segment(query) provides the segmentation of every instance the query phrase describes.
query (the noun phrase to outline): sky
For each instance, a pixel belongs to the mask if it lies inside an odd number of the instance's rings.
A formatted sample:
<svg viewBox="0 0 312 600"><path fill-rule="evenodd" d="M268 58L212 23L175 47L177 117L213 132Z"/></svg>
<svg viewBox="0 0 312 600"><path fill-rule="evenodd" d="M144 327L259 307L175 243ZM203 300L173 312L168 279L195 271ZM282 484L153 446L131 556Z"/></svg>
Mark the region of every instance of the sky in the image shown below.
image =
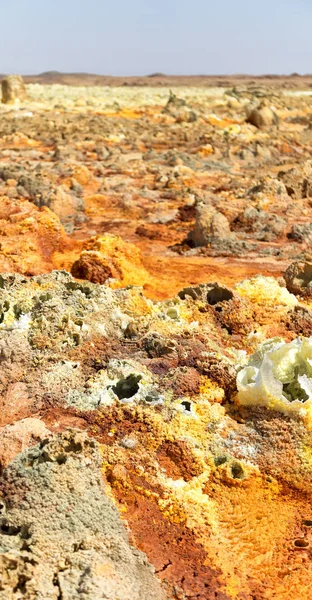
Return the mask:
<svg viewBox="0 0 312 600"><path fill-rule="evenodd" d="M269 74L312 73L312 0L204 0L0 0L1 27L0 44L0 73L12 73L29 74L52 70L67 72L85 72L110 75L145 75L157 72L169 74Z"/></svg>

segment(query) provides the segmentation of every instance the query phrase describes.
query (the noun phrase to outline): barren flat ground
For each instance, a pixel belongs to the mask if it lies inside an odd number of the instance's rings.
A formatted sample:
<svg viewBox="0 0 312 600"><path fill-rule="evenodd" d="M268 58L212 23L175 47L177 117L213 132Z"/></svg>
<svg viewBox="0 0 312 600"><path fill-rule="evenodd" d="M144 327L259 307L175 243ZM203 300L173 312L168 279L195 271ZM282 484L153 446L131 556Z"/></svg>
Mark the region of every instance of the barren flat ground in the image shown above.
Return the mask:
<svg viewBox="0 0 312 600"><path fill-rule="evenodd" d="M312 149L312 76L169 77L159 74L148 77L121 78L52 73L26 77L26 96L20 101L0 104L0 600L213 600L311 600L312 594Z"/></svg>

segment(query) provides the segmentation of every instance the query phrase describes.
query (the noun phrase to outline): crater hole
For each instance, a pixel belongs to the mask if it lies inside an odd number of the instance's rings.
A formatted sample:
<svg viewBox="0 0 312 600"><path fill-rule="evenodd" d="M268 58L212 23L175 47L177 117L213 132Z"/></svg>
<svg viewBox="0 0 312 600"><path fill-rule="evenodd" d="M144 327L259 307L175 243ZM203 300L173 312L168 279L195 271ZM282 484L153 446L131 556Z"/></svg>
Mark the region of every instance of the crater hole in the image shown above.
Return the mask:
<svg viewBox="0 0 312 600"><path fill-rule="evenodd" d="M294 541L294 546L298 548L307 548L309 545L309 541L307 539L303 538L299 538Z"/></svg>
<svg viewBox="0 0 312 600"><path fill-rule="evenodd" d="M302 524L307 527L312 527L312 520L306 519L302 521Z"/></svg>
<svg viewBox="0 0 312 600"><path fill-rule="evenodd" d="M128 399L134 396L138 392L139 388L139 383L143 376L139 375L130 374L125 378L120 379L116 385L112 386L112 390L117 396L119 400Z"/></svg>
<svg viewBox="0 0 312 600"><path fill-rule="evenodd" d="M244 477L244 472L243 468L239 462L233 462L231 466L231 473L233 478L236 479L243 479Z"/></svg>
<svg viewBox="0 0 312 600"><path fill-rule="evenodd" d="M230 290L226 289L228 288L218 287L217 286L210 289L207 294L207 301L209 305L214 305L220 302L224 301L228 301L232 299L233 298L233 294Z"/></svg>

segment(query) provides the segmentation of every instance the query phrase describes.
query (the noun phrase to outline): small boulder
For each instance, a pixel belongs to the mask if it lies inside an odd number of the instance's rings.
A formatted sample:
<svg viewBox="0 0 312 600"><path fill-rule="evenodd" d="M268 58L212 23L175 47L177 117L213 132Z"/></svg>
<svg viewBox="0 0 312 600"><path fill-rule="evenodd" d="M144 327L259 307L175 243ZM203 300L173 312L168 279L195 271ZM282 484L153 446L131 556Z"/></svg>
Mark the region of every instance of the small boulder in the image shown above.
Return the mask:
<svg viewBox="0 0 312 600"><path fill-rule="evenodd" d="M17 101L24 101L27 95L25 85L22 77L18 75L9 75L2 80L2 103L9 104L15 103Z"/></svg>
<svg viewBox="0 0 312 600"><path fill-rule="evenodd" d="M294 332L298 335L306 337L310 337L312 334L312 311L302 306L296 306L288 312L285 319L286 328L291 331Z"/></svg>
<svg viewBox="0 0 312 600"><path fill-rule="evenodd" d="M297 295L311 297L312 295L312 263L303 261L295 261L289 265L284 275L285 280L288 291L292 293Z"/></svg>
<svg viewBox="0 0 312 600"><path fill-rule="evenodd" d="M223 239L231 236L230 226L227 218L221 213L215 210L213 206L204 204L201 204L196 207L196 219L194 229L189 234L188 238L196 247L201 246L205 246L213 241Z"/></svg>
<svg viewBox="0 0 312 600"><path fill-rule="evenodd" d="M278 118L275 112L270 108L268 100L264 99L257 107L253 107L247 116L246 122L251 124L260 129L264 129L269 128L278 124Z"/></svg>

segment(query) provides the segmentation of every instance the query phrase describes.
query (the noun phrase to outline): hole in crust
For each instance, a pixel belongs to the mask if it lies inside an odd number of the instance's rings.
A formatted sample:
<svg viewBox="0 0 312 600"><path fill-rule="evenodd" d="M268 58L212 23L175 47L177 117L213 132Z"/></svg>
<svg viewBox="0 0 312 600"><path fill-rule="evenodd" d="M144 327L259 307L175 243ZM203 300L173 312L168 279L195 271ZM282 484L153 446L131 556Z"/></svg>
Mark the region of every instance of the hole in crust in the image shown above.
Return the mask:
<svg viewBox="0 0 312 600"><path fill-rule="evenodd" d="M294 546L297 548L307 548L309 545L309 541L304 538L299 538L294 541Z"/></svg>
<svg viewBox="0 0 312 600"><path fill-rule="evenodd" d="M207 296L207 301L209 305L214 305L220 302L224 301L228 301L232 299L233 297L233 293L229 290L227 288L219 287L216 286L214 287L208 291Z"/></svg>
<svg viewBox="0 0 312 600"><path fill-rule="evenodd" d="M231 466L231 473L233 478L236 479L243 479L244 477L244 471L242 467L239 462L233 462L233 464Z"/></svg>
<svg viewBox="0 0 312 600"><path fill-rule="evenodd" d="M1 533L5 535L12 536L18 535L21 531L21 527L19 526L12 525L6 522L3 522L1 525L0 529Z"/></svg>
<svg viewBox="0 0 312 600"><path fill-rule="evenodd" d="M112 386L112 390L117 396L119 400L128 399L134 396L138 392L139 388L139 383L143 376L139 375L130 374L130 375L118 381L116 385Z"/></svg>
<svg viewBox="0 0 312 600"><path fill-rule="evenodd" d="M307 527L312 527L312 520L310 520L306 519L302 521L302 524Z"/></svg>

